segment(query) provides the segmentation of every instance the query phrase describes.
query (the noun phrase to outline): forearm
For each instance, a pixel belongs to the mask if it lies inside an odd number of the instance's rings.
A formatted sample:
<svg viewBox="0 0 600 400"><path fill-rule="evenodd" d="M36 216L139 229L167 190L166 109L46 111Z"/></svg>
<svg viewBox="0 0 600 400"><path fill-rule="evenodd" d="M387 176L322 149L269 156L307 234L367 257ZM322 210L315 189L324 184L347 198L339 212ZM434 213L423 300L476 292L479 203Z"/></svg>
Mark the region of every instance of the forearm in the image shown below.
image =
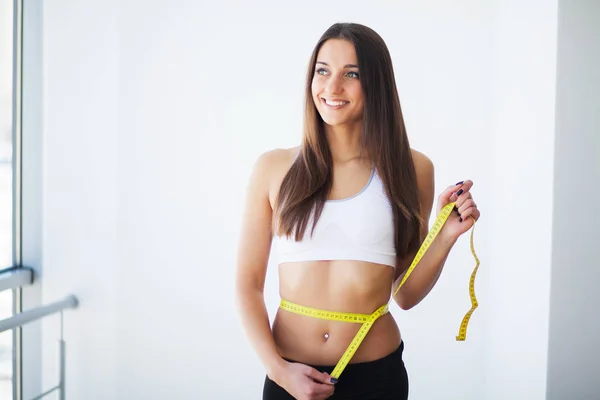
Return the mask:
<svg viewBox="0 0 600 400"><path fill-rule="evenodd" d="M272 380L276 381L275 378L285 362L279 354L274 340L272 334L269 322L268 313L264 301L263 291L247 288L237 290L238 300L238 308L244 329L249 340L266 370L267 374Z"/></svg>
<svg viewBox="0 0 600 400"><path fill-rule="evenodd" d="M402 308L407 310L413 307L423 300L433 288L437 282L445 264L447 258L453 246L456 242L456 238L448 236L442 228L437 236L412 272L394 298L397 304ZM395 292L405 274L403 274L394 282L393 291ZM412 263L413 259L410 259L408 266Z"/></svg>

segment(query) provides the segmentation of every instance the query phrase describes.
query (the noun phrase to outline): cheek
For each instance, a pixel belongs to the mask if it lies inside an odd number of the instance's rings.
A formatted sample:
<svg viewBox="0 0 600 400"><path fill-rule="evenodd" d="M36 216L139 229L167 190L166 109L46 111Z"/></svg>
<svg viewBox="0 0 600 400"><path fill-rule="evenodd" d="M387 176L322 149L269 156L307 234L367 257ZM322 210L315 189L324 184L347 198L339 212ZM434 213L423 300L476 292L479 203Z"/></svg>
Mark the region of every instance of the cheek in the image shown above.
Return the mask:
<svg viewBox="0 0 600 400"><path fill-rule="evenodd" d="M318 79L314 79L314 77L311 84L311 87L313 95L314 96L318 93L320 89L320 85Z"/></svg>
<svg viewBox="0 0 600 400"><path fill-rule="evenodd" d="M319 84L318 81L313 79L311 86L311 90L312 98L316 105L318 105L319 102L318 95L321 89Z"/></svg>
<svg viewBox="0 0 600 400"><path fill-rule="evenodd" d="M362 89L359 83L358 85L354 85L352 88L352 93L354 98L358 100L356 101L362 102L363 97L362 93Z"/></svg>
<svg viewBox="0 0 600 400"><path fill-rule="evenodd" d="M356 104L362 108L363 104L363 98L362 91L360 87L354 89L352 95L355 100L355 104Z"/></svg>

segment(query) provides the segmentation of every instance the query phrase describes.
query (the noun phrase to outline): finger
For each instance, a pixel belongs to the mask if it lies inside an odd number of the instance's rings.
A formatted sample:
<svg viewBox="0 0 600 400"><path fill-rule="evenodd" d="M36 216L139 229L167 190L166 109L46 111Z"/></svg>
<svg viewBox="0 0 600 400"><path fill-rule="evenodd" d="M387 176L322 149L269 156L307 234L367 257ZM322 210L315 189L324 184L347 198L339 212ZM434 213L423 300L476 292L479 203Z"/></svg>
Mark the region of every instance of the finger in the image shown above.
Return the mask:
<svg viewBox="0 0 600 400"><path fill-rule="evenodd" d="M323 400L328 399L333 395L335 391L335 387L331 386L327 386L328 390L324 395Z"/></svg>
<svg viewBox="0 0 600 400"><path fill-rule="evenodd" d="M480 211L475 207L470 207L465 210L461 214L462 221L466 221L469 217L473 217L476 221L479 219L480 215Z"/></svg>
<svg viewBox="0 0 600 400"><path fill-rule="evenodd" d="M458 200L456 204L458 208L458 212L461 217L463 213L470 207L476 207L476 205L473 199L469 198L464 200L460 199L460 206Z"/></svg>
<svg viewBox="0 0 600 400"><path fill-rule="evenodd" d="M448 187L442 192L438 198L438 202L441 204L446 204L450 202L455 202L459 197L462 194L469 191L473 185L473 181L469 180L459 182L454 185Z"/></svg>
<svg viewBox="0 0 600 400"><path fill-rule="evenodd" d="M309 369L307 372L307 376L308 376L317 382L329 385L333 385L337 381L328 374L323 372L321 372L313 368L309 367Z"/></svg>
<svg viewBox="0 0 600 400"><path fill-rule="evenodd" d="M460 188L462 188L465 192L470 191L474 184L472 180L465 180L461 186Z"/></svg>
<svg viewBox="0 0 600 400"><path fill-rule="evenodd" d="M324 384L316 382L311 382L307 389L306 393L309 399L325 399L329 397L334 393L335 387L331 385Z"/></svg>
<svg viewBox="0 0 600 400"><path fill-rule="evenodd" d="M334 393L335 389L335 386L329 385L322 385L323 393L323 399L327 399L331 397Z"/></svg>
<svg viewBox="0 0 600 400"><path fill-rule="evenodd" d="M441 204L446 204L453 201L452 196L461 188L464 183L463 181L456 183L455 185L449 186L438 196L438 202Z"/></svg>
<svg viewBox="0 0 600 400"><path fill-rule="evenodd" d="M458 208L460 208L467 200L472 199L472 196L470 192L461 192L462 189L458 191L457 194L458 195L455 201L455 206Z"/></svg>

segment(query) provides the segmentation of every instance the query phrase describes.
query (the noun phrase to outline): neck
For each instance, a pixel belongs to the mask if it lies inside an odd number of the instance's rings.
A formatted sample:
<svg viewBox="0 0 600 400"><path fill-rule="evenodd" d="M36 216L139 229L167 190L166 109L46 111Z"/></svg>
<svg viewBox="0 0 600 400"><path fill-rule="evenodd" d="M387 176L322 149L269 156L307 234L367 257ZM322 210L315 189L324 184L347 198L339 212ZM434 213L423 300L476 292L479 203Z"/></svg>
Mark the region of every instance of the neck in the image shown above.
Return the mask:
<svg viewBox="0 0 600 400"><path fill-rule="evenodd" d="M325 125L325 132L334 163L341 162L346 162L358 158L364 157L366 154L361 148L361 135L362 123L360 122L351 125L335 126Z"/></svg>

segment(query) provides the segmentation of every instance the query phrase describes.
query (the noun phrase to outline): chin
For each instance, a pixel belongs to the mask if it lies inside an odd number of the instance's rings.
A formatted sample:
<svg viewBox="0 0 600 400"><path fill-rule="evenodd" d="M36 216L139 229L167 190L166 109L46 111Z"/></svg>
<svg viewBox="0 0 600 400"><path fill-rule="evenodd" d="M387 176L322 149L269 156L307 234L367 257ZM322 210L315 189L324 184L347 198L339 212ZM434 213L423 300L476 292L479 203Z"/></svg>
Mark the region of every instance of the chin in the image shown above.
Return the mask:
<svg viewBox="0 0 600 400"><path fill-rule="evenodd" d="M340 126L345 124L346 122L346 121L338 119L332 118L323 118L322 116L322 119L326 125L333 126Z"/></svg>
<svg viewBox="0 0 600 400"><path fill-rule="evenodd" d="M321 114L321 118L325 124L334 127L344 126L348 126L356 124L358 122L356 119L350 118L337 118L329 116L323 117Z"/></svg>
<svg viewBox="0 0 600 400"><path fill-rule="evenodd" d="M337 126L346 124L349 122L349 118L339 115L332 115L328 113L323 113L319 112L319 114L324 123L331 126Z"/></svg>

